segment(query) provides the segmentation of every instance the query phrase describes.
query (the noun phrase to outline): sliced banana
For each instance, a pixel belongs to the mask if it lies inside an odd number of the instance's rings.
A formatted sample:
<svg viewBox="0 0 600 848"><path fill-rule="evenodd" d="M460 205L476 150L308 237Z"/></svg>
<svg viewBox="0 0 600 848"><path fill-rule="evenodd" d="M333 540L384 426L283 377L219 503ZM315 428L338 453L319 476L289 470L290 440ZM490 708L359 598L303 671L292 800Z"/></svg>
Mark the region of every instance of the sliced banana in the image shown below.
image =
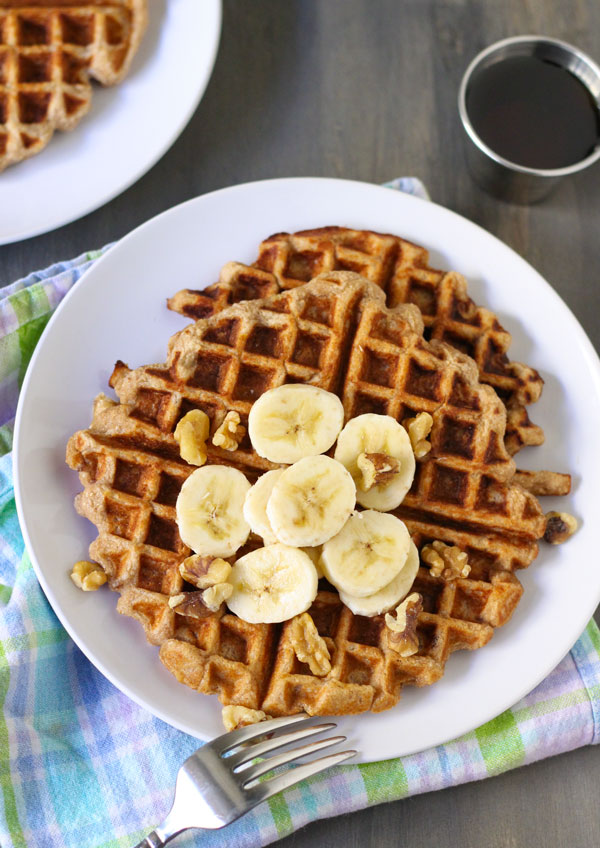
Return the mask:
<svg viewBox="0 0 600 848"><path fill-rule="evenodd" d="M411 486L415 471L415 460L409 436L404 428L391 416L366 413L350 420L339 435L334 456L340 462L349 470L357 486L357 502L366 508L387 511L399 506ZM358 465L358 459L364 455L369 456L377 455L390 457L398 461L399 465L394 474L384 473L382 483L373 485L367 492L362 489L363 474Z"/></svg>
<svg viewBox="0 0 600 848"><path fill-rule="evenodd" d="M322 545L312 547L305 547L301 548L310 558L314 565L317 572L318 578L321 579L324 575L321 568L320 561L321 554L322 550Z"/></svg>
<svg viewBox="0 0 600 848"><path fill-rule="evenodd" d="M248 491L244 502L243 511L244 517L253 532L262 537L265 545L276 543L277 539L271 527L266 511L267 503L276 482L285 469L275 469L262 475Z"/></svg>
<svg viewBox="0 0 600 848"><path fill-rule="evenodd" d="M323 545L321 565L326 578L340 591L357 598L364 598L378 592L394 580L404 566L410 549L411 539L405 524L393 515L372 510L355 512L338 534Z"/></svg>
<svg viewBox="0 0 600 848"><path fill-rule="evenodd" d="M315 456L325 452L332 446L342 427L344 415L342 402L336 395L314 386L303 384L288 384L270 390L261 395L251 408L248 421L249 434L253 447L259 455L277 463L291 464L307 456Z"/></svg>
<svg viewBox="0 0 600 848"><path fill-rule="evenodd" d="M273 623L288 620L308 609L316 597L318 582L316 570L309 556L296 548L277 543L256 550L235 561L229 580L234 590L226 603L230 610L240 618L250 623Z"/></svg>
<svg viewBox="0 0 600 848"><path fill-rule="evenodd" d="M250 527L243 515L243 504L250 485L244 475L238 470L225 466L208 465L200 468L193 472L183 485L176 502L176 510L177 522L181 538L195 553L225 557L233 555L246 541L250 532Z"/></svg>
<svg viewBox="0 0 600 848"><path fill-rule="evenodd" d="M341 591L339 593L341 601L356 615L372 617L387 611L396 606L410 591L419 568L419 557L417 549L413 542L411 541L407 558L404 565L397 576L388 584L378 591L363 598L359 598Z"/></svg>
<svg viewBox="0 0 600 848"><path fill-rule="evenodd" d="M283 471L274 486L267 504L267 515L272 528L279 542L298 547L318 546L338 533L347 521L355 506L356 498L356 488L350 473L337 461L327 456L311 456L300 460Z"/></svg>

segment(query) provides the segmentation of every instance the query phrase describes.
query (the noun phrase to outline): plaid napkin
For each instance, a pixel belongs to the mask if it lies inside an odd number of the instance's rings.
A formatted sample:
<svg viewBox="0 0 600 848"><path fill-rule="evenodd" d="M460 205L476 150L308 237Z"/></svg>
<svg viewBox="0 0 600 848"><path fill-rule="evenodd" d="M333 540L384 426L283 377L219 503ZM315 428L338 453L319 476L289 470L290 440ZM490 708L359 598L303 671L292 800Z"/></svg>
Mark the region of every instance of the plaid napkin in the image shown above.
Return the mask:
<svg viewBox="0 0 600 848"><path fill-rule="evenodd" d="M0 535L0 795L0 846L8 848L129 848L156 826L169 809L177 768L197 747L199 742L159 721L124 696L91 665L60 626L38 584L24 548L14 504L10 448L19 387L33 349L52 311L89 265L104 251L97 251L54 266L0 290L0 455ZM496 719L450 743L407 757L368 764L343 766L305 782L262 805L222 832L189 832L177 839L182 848L203 845L249 848L267 844L318 818L338 815L371 805L489 776L600 740L600 632L591 621L578 642L553 672L532 693ZM427 197L420 182L406 178L389 185Z"/></svg>

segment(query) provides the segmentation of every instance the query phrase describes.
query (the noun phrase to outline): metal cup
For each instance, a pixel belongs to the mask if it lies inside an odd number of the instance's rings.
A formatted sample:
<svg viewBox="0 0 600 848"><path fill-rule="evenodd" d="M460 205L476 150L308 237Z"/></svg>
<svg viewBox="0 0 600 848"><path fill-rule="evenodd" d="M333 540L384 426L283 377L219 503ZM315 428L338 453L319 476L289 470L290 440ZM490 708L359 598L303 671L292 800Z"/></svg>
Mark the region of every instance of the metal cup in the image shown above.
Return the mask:
<svg viewBox="0 0 600 848"><path fill-rule="evenodd" d="M485 49L475 57L468 67L462 79L458 97L459 114L466 134L465 143L467 166L474 180L488 192L499 198L521 204L533 203L546 197L564 177L582 171L600 159L600 138L591 154L584 159L567 167L554 169L536 169L515 164L499 155L483 142L471 124L466 105L467 94L470 82L478 72L494 63L509 57L522 56L532 56L550 61L565 68L578 78L588 90L600 110L600 67L578 49L560 40L538 36L517 36L500 41Z"/></svg>

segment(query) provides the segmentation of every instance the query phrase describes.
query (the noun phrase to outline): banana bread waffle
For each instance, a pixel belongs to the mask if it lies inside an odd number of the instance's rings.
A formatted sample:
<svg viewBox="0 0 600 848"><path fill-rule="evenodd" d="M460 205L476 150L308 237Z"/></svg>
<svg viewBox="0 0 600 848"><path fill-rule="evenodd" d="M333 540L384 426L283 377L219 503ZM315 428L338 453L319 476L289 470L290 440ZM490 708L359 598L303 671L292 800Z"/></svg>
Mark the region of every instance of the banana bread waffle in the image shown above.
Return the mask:
<svg viewBox="0 0 600 848"><path fill-rule="evenodd" d="M505 409L491 388L478 383L476 366L468 357L440 342L424 340L422 313L412 304L388 310L382 290L353 273L336 272L265 300L239 304L187 327L171 339L167 362L131 371L119 362L110 380L120 402L98 399L91 428L73 435L67 448L67 463L79 472L85 491L76 498L77 510L96 524L100 533L89 552L105 569L112 587L122 592L118 611L142 621L148 640L161 646L160 658L178 680L224 701L279 714L299 712L334 714L386 709L397 702L403 684L427 685L440 678L452 650L481 647L511 615L523 591L514 571L531 564L546 523L535 497L509 482L515 467L504 446ZM424 598L418 622L419 652L404 659L389 646L382 616L371 619L353 615L324 584L310 612L332 655L332 670L324 677L316 677L293 655L288 625L248 624L223 609L199 619L171 610L168 597L191 588L182 581L177 567L189 552L178 536L174 505L180 486L193 469L182 460L172 434L177 422L189 409L200 408L210 416L212 434L231 408L245 421L252 402L268 388L300 380L340 394L348 417L367 409L403 417L425 409L433 413L432 451L420 462L414 487L395 513L407 523L418 548L437 538L467 551L472 573L451 583L432 576L428 567L421 567L414 587ZM246 441L233 454L208 443L208 463L227 463L242 469L251 480L274 465L256 455Z"/></svg>
<svg viewBox="0 0 600 848"><path fill-rule="evenodd" d="M350 714L371 710L377 712L393 706L398 701L403 685L428 685L441 678L448 655L456 649L483 647L492 636L493 628L484 622L465 619L465 604L455 603L454 588L443 597L428 584L427 569L422 569L414 588L422 593L431 612L421 612L418 623L419 653L405 659L389 647L384 617L366 618L354 615L342 604L337 593L324 589L319 592L309 612L326 643L332 660L332 671L324 678L316 677L296 656L291 638L289 622L282 625L251 625L223 610L202 621L175 614L169 607L166 596L134 588L125 590L118 603L119 611L142 621L149 639L160 646L160 659L179 681L202 693L217 693L223 702L268 710L270 715L284 715L304 711L317 715Z"/></svg>
<svg viewBox="0 0 600 848"><path fill-rule="evenodd" d="M201 291L186 289L175 294L168 302L170 308L195 320L214 314L234 302L264 297L301 285L320 273L336 270L354 271L374 282L386 292L388 306L393 307L401 303L413 303L420 307L424 319L426 338L439 339L469 355L477 362L481 381L494 387L507 407L506 446L512 455L525 445L539 445L544 441L543 431L530 420L525 406L538 400L544 385L540 375L528 366L508 361L507 353L512 338L501 326L493 312L477 306L468 295L464 278L456 273L430 268L427 250L400 237L338 227L326 227L292 234L284 233L274 235L262 242L256 262L251 266L229 262L223 269L218 282Z"/></svg>
<svg viewBox="0 0 600 848"><path fill-rule="evenodd" d="M90 556L104 566L111 586L118 589L128 585L174 594L182 589L178 565L190 552L180 539L175 520L175 504L181 485L194 469L182 459L173 433L179 419L192 409L200 409L209 416L211 438L230 410L237 411L245 428L253 400L268 389L286 382L309 382L334 392L340 383L347 325L352 322L364 285L353 283L344 288L328 289L324 295L308 287L290 297L274 298L265 309L262 303L236 305L208 323L188 327L171 340L168 363L130 371L122 362L116 365L110 381L121 402L116 403L101 395L95 402L92 426L72 437L67 448L67 462L78 471L85 490L76 498L76 508L99 528L100 535L90 548ZM240 467L252 482L262 472L277 467L254 452L246 435L235 452L224 451L207 442L207 461Z"/></svg>
<svg viewBox="0 0 600 848"><path fill-rule="evenodd" d="M125 77L143 34L146 23L146 0L19 0L0 0L0 170L40 152L49 142L55 130L72 130L89 110L92 96L90 77L105 85L117 84Z"/></svg>

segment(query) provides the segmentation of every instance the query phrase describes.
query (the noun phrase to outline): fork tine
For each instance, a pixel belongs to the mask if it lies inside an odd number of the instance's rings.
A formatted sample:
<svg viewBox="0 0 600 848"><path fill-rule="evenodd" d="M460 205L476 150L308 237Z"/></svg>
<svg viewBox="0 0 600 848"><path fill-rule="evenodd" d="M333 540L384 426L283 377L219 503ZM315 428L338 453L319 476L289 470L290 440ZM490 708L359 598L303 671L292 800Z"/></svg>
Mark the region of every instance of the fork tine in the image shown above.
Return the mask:
<svg viewBox="0 0 600 848"><path fill-rule="evenodd" d="M227 757L227 762L234 769L251 760L284 746L295 742L316 734L333 729L337 726L333 722L319 725L311 725L307 727L301 727L284 734L277 735L260 742L249 745Z"/></svg>
<svg viewBox="0 0 600 848"><path fill-rule="evenodd" d="M236 747L253 739L289 725L307 721L310 717L303 713L296 715L267 720L228 732L208 743L215 751L222 755Z"/></svg>
<svg viewBox="0 0 600 848"><path fill-rule="evenodd" d="M328 755L296 768L290 768L283 774L263 782L245 791L246 797L253 806L292 786L305 779L315 775L356 755L357 751L352 750Z"/></svg>
<svg viewBox="0 0 600 848"><path fill-rule="evenodd" d="M338 736L322 740L315 741L289 751L287 751L269 758L259 763L252 765L245 769L240 773L243 789L247 788L249 784L264 774L272 770L304 756L310 754L339 743L346 740L346 736Z"/></svg>

